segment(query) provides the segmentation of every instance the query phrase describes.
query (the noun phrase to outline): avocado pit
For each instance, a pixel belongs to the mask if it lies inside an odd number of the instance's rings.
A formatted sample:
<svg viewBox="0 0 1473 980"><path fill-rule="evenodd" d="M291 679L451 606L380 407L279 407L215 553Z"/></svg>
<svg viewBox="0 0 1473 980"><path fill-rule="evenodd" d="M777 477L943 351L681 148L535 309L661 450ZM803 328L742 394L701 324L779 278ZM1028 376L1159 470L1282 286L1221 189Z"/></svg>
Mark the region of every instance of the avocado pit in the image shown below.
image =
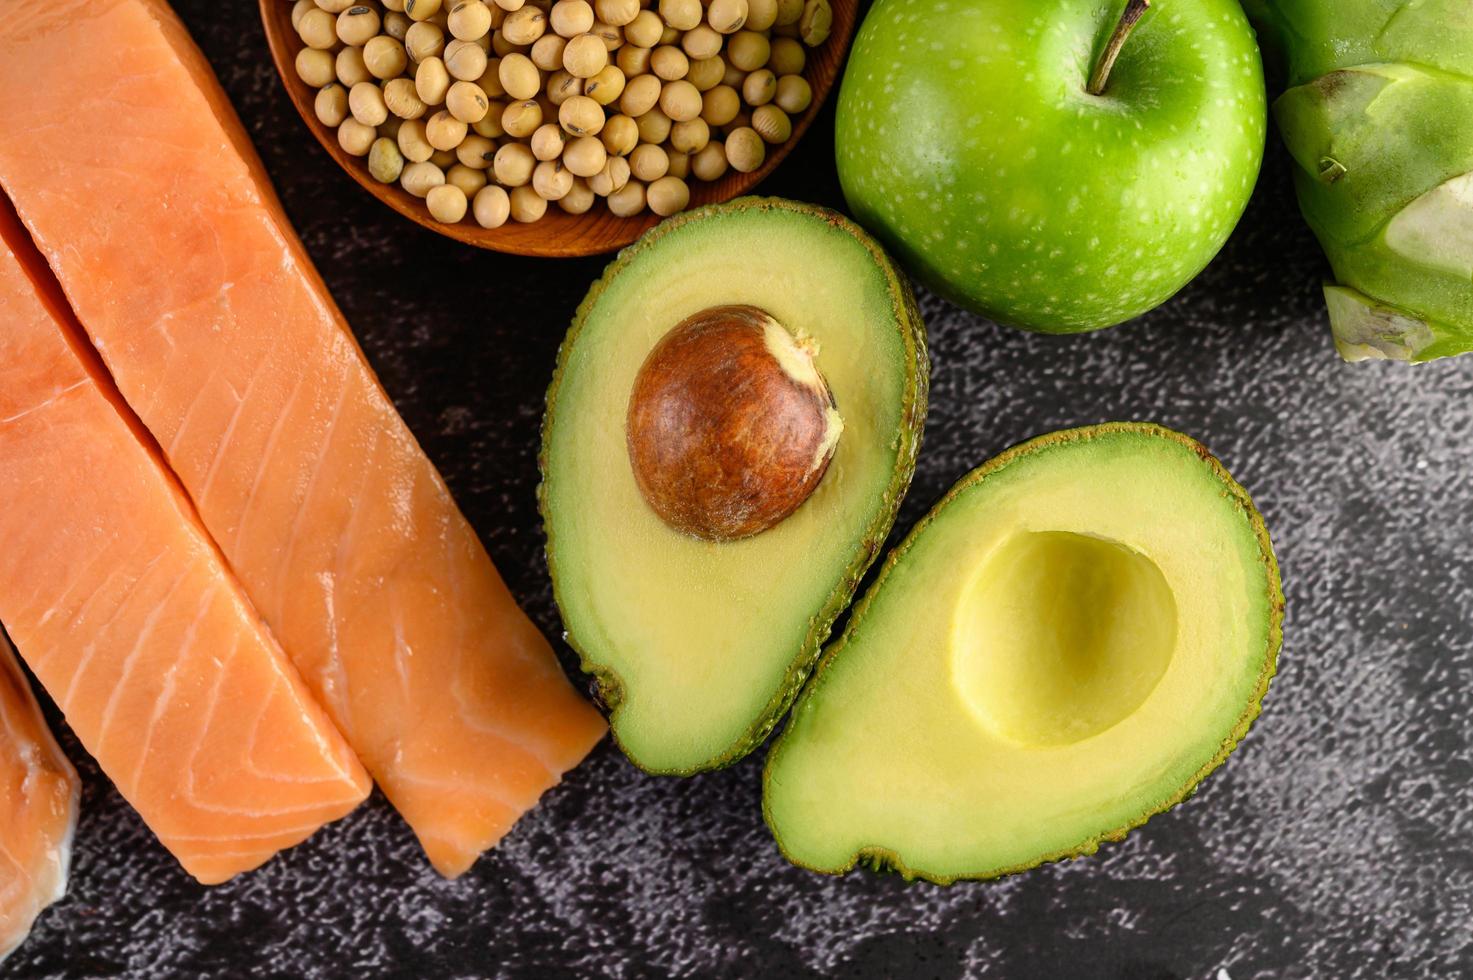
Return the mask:
<svg viewBox="0 0 1473 980"><path fill-rule="evenodd" d="M650 507L673 529L709 541L732 541L756 535L775 526L797 510L823 480L843 427L828 386L815 364L816 346L810 339L797 337L765 311L745 304L707 308L680 322L655 345L637 374L629 402L625 435L635 481Z"/></svg>

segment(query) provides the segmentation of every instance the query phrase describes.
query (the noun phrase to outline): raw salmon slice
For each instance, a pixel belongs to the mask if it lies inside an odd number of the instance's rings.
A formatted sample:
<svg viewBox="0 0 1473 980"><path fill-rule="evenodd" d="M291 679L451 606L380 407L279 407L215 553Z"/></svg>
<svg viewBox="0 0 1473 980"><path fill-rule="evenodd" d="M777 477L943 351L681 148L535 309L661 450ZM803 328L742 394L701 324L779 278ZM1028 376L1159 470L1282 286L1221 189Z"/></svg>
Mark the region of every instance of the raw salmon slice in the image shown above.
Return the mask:
<svg viewBox="0 0 1473 980"><path fill-rule="evenodd" d="M381 387L292 230L236 117L203 57L161 0L61 0L24 11L9 0L19 26L0 35L0 130L26 137L0 141L0 180L37 240L123 394L152 433L254 602L355 750L417 834L436 869L451 877L463 871L592 748L606 730L601 716L574 692L547 643L511 598L478 539Z"/></svg>
<svg viewBox="0 0 1473 980"><path fill-rule="evenodd" d="M63 711L81 742L184 868L204 883L217 883L256 866L357 806L371 788L366 774L256 614L179 489L98 365L13 214L0 211L0 543L0 617L24 659Z"/></svg>
<svg viewBox="0 0 1473 980"><path fill-rule="evenodd" d="M79 795L77 774L53 738L8 642L0 634L0 963L25 939L40 912L65 894L70 863L71 841L76 824Z"/></svg>

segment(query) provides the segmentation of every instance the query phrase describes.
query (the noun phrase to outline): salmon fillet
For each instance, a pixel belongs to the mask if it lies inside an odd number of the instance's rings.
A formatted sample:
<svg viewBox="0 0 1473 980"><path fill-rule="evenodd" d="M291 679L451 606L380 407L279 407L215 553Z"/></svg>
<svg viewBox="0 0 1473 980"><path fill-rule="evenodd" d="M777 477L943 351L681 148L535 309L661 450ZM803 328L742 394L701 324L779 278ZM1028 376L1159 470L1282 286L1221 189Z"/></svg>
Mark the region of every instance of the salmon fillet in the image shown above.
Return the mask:
<svg viewBox="0 0 1473 980"><path fill-rule="evenodd" d="M26 137L0 140L0 177L126 399L158 441L213 537L310 686L444 875L459 875L595 745L606 729L601 715L575 693L545 639L519 609L438 474L397 414L292 230L242 129L202 55L161 0L61 0L22 11L17 0L3 0L17 18L0 39L0 129Z"/></svg>
<svg viewBox="0 0 1473 980"><path fill-rule="evenodd" d="M65 894L70 863L71 842L77 819L79 792L78 776L53 737L7 640L0 634L0 963L25 939L40 912Z"/></svg>
<svg viewBox="0 0 1473 980"><path fill-rule="evenodd" d="M0 620L87 750L186 870L204 883L217 883L260 864L355 807L372 788L367 775L256 614L181 491L107 380L12 213L5 209L0 216L0 499Z"/></svg>

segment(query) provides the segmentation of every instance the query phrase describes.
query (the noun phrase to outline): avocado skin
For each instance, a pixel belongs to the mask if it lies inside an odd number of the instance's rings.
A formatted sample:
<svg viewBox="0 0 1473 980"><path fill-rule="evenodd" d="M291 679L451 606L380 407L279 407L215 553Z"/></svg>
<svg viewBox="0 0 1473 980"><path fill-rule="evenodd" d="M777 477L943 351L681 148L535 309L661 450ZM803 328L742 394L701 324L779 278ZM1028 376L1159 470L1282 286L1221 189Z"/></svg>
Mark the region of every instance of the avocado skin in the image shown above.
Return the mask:
<svg viewBox="0 0 1473 980"><path fill-rule="evenodd" d="M1063 441L1081 441L1114 433L1128 433L1170 439L1190 449L1208 465L1248 519L1256 537L1270 588L1271 616L1265 661L1250 702L1216 755L1175 792L1124 825L1084 839L1071 848L1045 854L1018 865L975 874L943 876L908 867L896 852L880 846L866 847L855 853L845 866L836 870L813 868L790 854L779 835L769 806L771 777L777 760L782 752L786 733L779 736L768 755L763 774L763 816L781 853L790 863L816 873L841 877L860 864L876 872L895 872L908 881L924 881L945 887L962 880L992 880L1028 871L1042 865L1094 854L1102 843L1122 841L1134 828L1190 799L1205 778L1222 765L1244 737L1261 712L1263 700L1276 673L1285 607L1280 572L1267 528L1245 489L1233 479L1221 462L1200 443L1190 437L1152 422L1112 422L1054 432L1030 439L999 454L962 478L912 529L887 558L865 596L855 604L843 635L825 650L794 712L802 710L804 703L815 697L823 684L825 668L840 656L888 577L929 524L957 496L986 479L988 475L1029 454Z"/></svg>
<svg viewBox="0 0 1473 980"><path fill-rule="evenodd" d="M835 620L848 607L861 579L878 556L911 483L920 446L929 398L929 361L924 323L908 280L869 234L843 215L825 208L779 198L750 196L681 212L661 223L620 252L586 294L559 349L556 368L547 393L538 461L542 479L538 487L538 503L546 538L545 551L556 603L562 608L561 585L553 553L546 480L549 469L549 441L568 356L586 318L607 285L641 252L658 246L665 234L690 222L738 210L782 210L815 216L848 233L868 250L887 279L896 320L904 332L912 396L903 407L903 423L897 437L900 441L896 469L876 516L838 586L810 620L810 628L779 689L742 736L724 752L703 764L681 769L656 769L638 763L621 740L617 721L624 685L616 671L593 662L572 633L565 631L564 637L580 659L580 668L596 680L596 699L610 715L613 740L636 767L653 775L688 776L732 766L764 742L793 704L818 660Z"/></svg>

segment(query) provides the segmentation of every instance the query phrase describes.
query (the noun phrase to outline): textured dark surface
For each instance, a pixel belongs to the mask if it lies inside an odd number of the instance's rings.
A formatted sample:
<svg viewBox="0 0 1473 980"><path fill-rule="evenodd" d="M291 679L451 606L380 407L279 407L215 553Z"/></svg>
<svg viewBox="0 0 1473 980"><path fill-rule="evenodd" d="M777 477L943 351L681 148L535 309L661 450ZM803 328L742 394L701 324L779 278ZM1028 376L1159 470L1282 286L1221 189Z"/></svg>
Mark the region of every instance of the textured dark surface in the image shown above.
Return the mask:
<svg viewBox="0 0 1473 980"><path fill-rule="evenodd" d="M1004 330L923 295L933 351L933 401L918 473L898 527L908 527L960 475L1004 447L1045 430L1108 419L1154 419L1203 439L1255 496L1270 523L1284 571L1289 613L1281 669L1263 716L1241 749L1193 800L1095 857L991 884L939 889L866 874L827 880L784 865L759 817L760 754L731 770L682 782L643 777L606 744L461 882L440 881L381 797L256 873L212 890L189 881L64 731L86 783L72 886L0 976L508 977L693 975L1109 978L1448 977L1473 971L1473 651L1469 623L1473 592L1473 358L1421 367L1342 365L1331 351L1317 290L1322 259L1296 213L1276 145L1248 217L1221 257L1189 291L1142 321L1102 335L1056 340ZM533 490L542 392L571 312L603 261L529 261L470 251L396 218L338 174L298 121L273 77L252 4L189 2L180 9L236 102L305 241L401 410L445 475L511 586L550 635L559 631L544 567ZM827 121L817 128L763 190L836 205Z"/></svg>

